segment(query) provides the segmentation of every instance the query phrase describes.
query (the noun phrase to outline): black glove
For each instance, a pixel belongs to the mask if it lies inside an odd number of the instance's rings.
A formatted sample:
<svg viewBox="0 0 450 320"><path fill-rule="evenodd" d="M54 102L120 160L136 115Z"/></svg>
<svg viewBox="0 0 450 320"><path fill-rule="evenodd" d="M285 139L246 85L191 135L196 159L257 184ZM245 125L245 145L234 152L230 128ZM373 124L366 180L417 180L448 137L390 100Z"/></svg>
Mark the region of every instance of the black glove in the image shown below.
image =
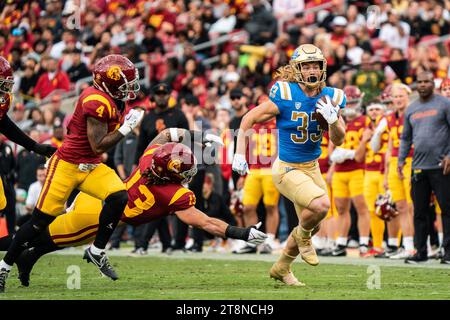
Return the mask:
<svg viewBox="0 0 450 320"><path fill-rule="evenodd" d="M54 147L49 144L42 144L36 143L32 151L41 155L45 156L49 158L57 151L57 148Z"/></svg>

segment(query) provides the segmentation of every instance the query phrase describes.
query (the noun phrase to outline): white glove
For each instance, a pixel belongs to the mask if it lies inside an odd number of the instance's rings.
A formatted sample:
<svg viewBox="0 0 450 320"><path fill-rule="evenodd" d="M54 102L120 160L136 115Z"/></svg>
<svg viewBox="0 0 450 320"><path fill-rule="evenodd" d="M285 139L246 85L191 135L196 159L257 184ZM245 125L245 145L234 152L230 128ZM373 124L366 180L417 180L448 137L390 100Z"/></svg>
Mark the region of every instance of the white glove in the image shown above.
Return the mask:
<svg viewBox="0 0 450 320"><path fill-rule="evenodd" d="M232 170L238 173L242 176L248 173L249 173L248 165L246 159L244 155L239 154L235 154L234 159L233 157Z"/></svg>
<svg viewBox="0 0 450 320"><path fill-rule="evenodd" d="M376 153L380 150L381 146L381 137L382 135L385 131L387 126L387 122L386 118L383 118L375 129L372 137L370 141L370 146L372 150Z"/></svg>
<svg viewBox="0 0 450 320"><path fill-rule="evenodd" d="M386 118L382 118L379 123L375 130L374 131L374 135L381 135L386 130L387 126L387 122Z"/></svg>
<svg viewBox="0 0 450 320"><path fill-rule="evenodd" d="M338 114L339 108L338 106L334 107L329 96L325 94L326 103L322 100L318 100L317 105L316 103L317 111L317 112L321 114L324 118L330 125L334 123L338 120Z"/></svg>
<svg viewBox="0 0 450 320"><path fill-rule="evenodd" d="M125 117L123 125L117 130L124 136L128 135L134 128L136 128L141 121L144 116L144 112L143 110L139 110L131 109L127 114Z"/></svg>
<svg viewBox="0 0 450 320"><path fill-rule="evenodd" d="M335 148L330 156L330 160L333 162L338 163L342 163L346 160L350 160L354 159L355 155L355 150L351 150L338 147L336 148Z"/></svg>
<svg viewBox="0 0 450 320"><path fill-rule="evenodd" d="M224 143L221 137L220 136L209 133L207 133L204 137L204 142L205 146L210 147L214 143L222 147L224 146Z"/></svg>
<svg viewBox="0 0 450 320"><path fill-rule="evenodd" d="M256 245L258 245L264 243L267 237L268 236L264 233L258 230L262 224L262 222L260 222L255 225L250 227L250 232L247 240L246 241L251 244Z"/></svg>

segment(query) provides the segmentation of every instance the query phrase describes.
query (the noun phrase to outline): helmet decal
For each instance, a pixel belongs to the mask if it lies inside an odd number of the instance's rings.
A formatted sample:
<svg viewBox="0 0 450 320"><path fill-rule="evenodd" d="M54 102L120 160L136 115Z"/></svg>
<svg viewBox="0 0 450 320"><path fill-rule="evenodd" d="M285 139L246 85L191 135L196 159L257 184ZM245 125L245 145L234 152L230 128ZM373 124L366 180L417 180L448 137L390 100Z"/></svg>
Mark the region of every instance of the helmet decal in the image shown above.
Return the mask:
<svg viewBox="0 0 450 320"><path fill-rule="evenodd" d="M112 65L107 71L107 77L111 79L116 81L120 80L122 72L122 71L120 67L116 65Z"/></svg>

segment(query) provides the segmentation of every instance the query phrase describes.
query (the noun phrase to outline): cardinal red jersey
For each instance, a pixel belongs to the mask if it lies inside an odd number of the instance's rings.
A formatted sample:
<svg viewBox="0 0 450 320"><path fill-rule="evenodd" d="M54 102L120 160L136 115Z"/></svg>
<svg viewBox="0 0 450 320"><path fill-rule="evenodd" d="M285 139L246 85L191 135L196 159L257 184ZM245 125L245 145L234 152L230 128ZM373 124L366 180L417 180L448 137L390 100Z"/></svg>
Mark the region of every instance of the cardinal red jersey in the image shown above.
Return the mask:
<svg viewBox="0 0 450 320"><path fill-rule="evenodd" d="M267 168L271 167L275 160L278 154L277 149L276 118L274 118L266 122L255 124L252 128L252 133L250 137L248 159L249 169L256 169Z"/></svg>
<svg viewBox="0 0 450 320"><path fill-rule="evenodd" d="M384 157L387 150L389 135L386 129L386 131L382 133L381 138L381 144L380 149L376 154L370 146L370 141L366 143L365 166L365 170L370 171L377 171L384 172ZM368 116L366 119L366 128L375 129L378 124L383 117L378 118L374 124Z"/></svg>
<svg viewBox="0 0 450 320"><path fill-rule="evenodd" d="M329 136L328 131L324 131L322 137L321 146L321 150L322 150L320 158L318 160L321 173L327 173L329 169L330 165L329 160L329 155L328 151L329 143Z"/></svg>
<svg viewBox="0 0 450 320"><path fill-rule="evenodd" d="M92 117L101 122L107 123L109 133L119 128L122 116L113 99L107 94L93 87L89 87L82 92L77 102L76 107L67 129L67 134L63 142L62 146L58 149L57 154L60 158L68 162L77 164L82 163L101 163L101 156L94 153L89 143L87 135L87 117Z"/></svg>
<svg viewBox="0 0 450 320"><path fill-rule="evenodd" d="M0 103L0 120L2 120L4 118L8 111L10 107L12 98L10 94L6 94L5 97L5 103Z"/></svg>
<svg viewBox="0 0 450 320"><path fill-rule="evenodd" d="M351 121L346 124L346 131L344 143L340 147L345 149L354 150L358 148L365 126L366 122L366 116L360 116L355 119ZM342 163L336 164L335 171L338 172L346 172L364 168L364 163L359 163L354 160L346 160Z"/></svg>
<svg viewBox="0 0 450 320"><path fill-rule="evenodd" d="M404 112L401 116L396 112L395 112L387 116L388 123L388 127L389 135L392 140L392 147L391 156L394 157L398 157L400 144L401 136L403 130L404 116ZM408 155L408 157L412 157L413 155L413 147L411 147L411 149Z"/></svg>
<svg viewBox="0 0 450 320"><path fill-rule="evenodd" d="M140 160L138 168L135 169L131 175L126 181L126 186L128 194L128 202L120 221L135 225L146 223L180 210L185 210L195 205L196 199L193 192L179 184L148 185L148 179L140 175L152 162L153 153L159 145L154 145L146 149Z"/></svg>

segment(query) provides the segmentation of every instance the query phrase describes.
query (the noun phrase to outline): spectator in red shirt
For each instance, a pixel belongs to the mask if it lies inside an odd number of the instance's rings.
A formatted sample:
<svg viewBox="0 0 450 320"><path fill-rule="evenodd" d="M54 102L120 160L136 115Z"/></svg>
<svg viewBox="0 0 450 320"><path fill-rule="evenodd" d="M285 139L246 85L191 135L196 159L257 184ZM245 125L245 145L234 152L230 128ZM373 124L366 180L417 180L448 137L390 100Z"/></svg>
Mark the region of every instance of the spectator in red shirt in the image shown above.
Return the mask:
<svg viewBox="0 0 450 320"><path fill-rule="evenodd" d="M70 81L68 75L64 72L58 69L58 62L55 58L48 57L46 63L45 68L48 72L43 73L39 78L35 88L34 89L34 93L35 97L38 101L45 98L52 92L59 89L69 91Z"/></svg>

